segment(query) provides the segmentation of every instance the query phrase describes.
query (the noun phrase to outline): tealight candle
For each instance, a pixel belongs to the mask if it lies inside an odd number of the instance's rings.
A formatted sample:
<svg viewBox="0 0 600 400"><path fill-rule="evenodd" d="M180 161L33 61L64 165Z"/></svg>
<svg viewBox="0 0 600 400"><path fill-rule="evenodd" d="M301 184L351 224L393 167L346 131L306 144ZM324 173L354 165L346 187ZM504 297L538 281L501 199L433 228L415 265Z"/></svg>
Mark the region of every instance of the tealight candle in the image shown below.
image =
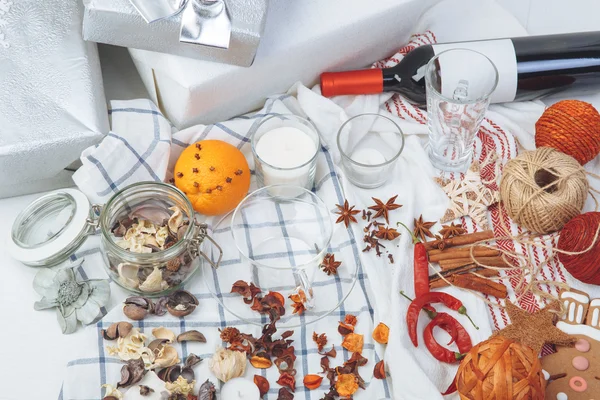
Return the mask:
<svg viewBox="0 0 600 400"><path fill-rule="evenodd" d="M404 147L404 137L400 128L394 121L383 115L366 113L354 116L343 123L338 131L337 140L337 145L341 158L341 164L347 179L355 185L364 188L375 188L384 184L393 173L395 165Z"/></svg>
<svg viewBox="0 0 600 400"><path fill-rule="evenodd" d="M221 393L220 398L227 400L260 400L260 393L258 388L255 383L247 379L240 377L231 379L224 384L221 389Z"/></svg>
<svg viewBox="0 0 600 400"><path fill-rule="evenodd" d="M319 136L311 123L299 117L292 115L287 115L280 118L272 117L264 121L258 128L252 139L252 146L254 154L257 178L260 185L265 186L281 184L297 186L312 189L316 167L316 156L319 146Z"/></svg>
<svg viewBox="0 0 600 400"><path fill-rule="evenodd" d="M382 174L386 173L387 169L385 166L377 167L377 165L385 164L387 160L381 152L373 148L360 148L352 153L351 159L357 164L352 167L354 178L363 182L374 182L382 179ZM356 165L358 164L362 164L366 166Z"/></svg>

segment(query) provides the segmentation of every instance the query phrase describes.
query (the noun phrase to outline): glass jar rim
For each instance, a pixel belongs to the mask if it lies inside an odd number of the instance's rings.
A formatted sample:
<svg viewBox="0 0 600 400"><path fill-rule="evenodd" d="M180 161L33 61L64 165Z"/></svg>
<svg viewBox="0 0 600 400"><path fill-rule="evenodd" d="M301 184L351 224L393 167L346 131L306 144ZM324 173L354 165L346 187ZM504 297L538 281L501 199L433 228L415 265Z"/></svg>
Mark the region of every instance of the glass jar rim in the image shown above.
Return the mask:
<svg viewBox="0 0 600 400"><path fill-rule="evenodd" d="M489 57L478 51L466 48L451 48L443 51L431 58L427 65L425 74L426 80L426 86L442 99L447 102L459 104L474 104L488 99L496 89L499 82L499 73L496 66ZM495 73L495 79L491 89L487 91L484 95L472 100L461 100L448 97L440 93L430 82L428 78L431 71L434 67L435 62L443 55L451 52L455 52L458 51L465 51L485 58L489 62Z"/></svg>
<svg viewBox="0 0 600 400"><path fill-rule="evenodd" d="M111 251L124 261L135 262L158 262L171 259L173 257L179 255L184 248L187 248L187 243L192 237L195 231L195 212L190 201L184 193L179 189L172 185L161 182L149 181L145 181L129 185L113 195L102 209L100 220L101 234ZM184 240L179 240L172 246L165 250L151 253L137 253L126 250L117 245L113 237L110 233L109 219L111 206L113 206L115 201L128 194L134 193L140 190L150 190L160 188L177 196L181 199L186 206L189 220L188 227L184 235Z"/></svg>
<svg viewBox="0 0 600 400"><path fill-rule="evenodd" d="M281 270L282 269L287 269L290 267L280 267L268 265L256 260L252 259L244 252L242 250L235 239L235 235L234 222L243 205L249 200L257 196L257 194L274 189L284 189L297 190L309 195L316 200L317 204L325 210L325 215L330 226L328 237L326 239L327 246L324 246L314 257L300 265L294 266L295 269L301 270L306 268L319 259L323 253L327 252L327 247L330 243L333 237L333 224L331 220L331 213L321 198L311 191L301 186L282 184L273 184L258 189L248 194L238 205L233 212L232 215L230 227L232 236L236 247L241 256L261 268ZM273 196L276 197L287 197L290 199L294 199L299 196Z"/></svg>
<svg viewBox="0 0 600 400"><path fill-rule="evenodd" d="M398 159L403 151L405 144L405 137L403 132L399 125L390 118L384 115L376 113L361 113L350 118L343 123L338 130L336 141L338 149L342 158L355 165L361 167L381 167L389 165ZM345 126L355 119L366 116L373 116L379 118L383 118L389 121L397 128L397 132L393 132L402 139L400 148L393 157L380 164L365 164L355 161L342 149L341 142L341 135Z"/></svg>
<svg viewBox="0 0 600 400"><path fill-rule="evenodd" d="M318 155L321 144L321 140L319 132L314 124L308 119L292 114L278 114L276 115L272 115L260 122L251 136L250 141L252 153L261 163L266 165L275 170L286 171L292 171L312 164ZM257 140L256 135L260 127L267 122L273 119L283 117L295 119L306 125L312 129L317 137L316 150L312 157L304 163L300 165L292 167L277 167L267 162L257 154L256 149Z"/></svg>

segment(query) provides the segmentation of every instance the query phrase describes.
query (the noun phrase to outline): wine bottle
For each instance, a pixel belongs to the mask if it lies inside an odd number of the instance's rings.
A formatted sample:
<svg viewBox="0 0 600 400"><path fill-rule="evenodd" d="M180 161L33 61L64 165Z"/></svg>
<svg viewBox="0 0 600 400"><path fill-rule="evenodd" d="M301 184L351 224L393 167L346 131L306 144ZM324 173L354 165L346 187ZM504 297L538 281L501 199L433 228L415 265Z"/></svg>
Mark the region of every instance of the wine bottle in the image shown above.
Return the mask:
<svg viewBox="0 0 600 400"><path fill-rule="evenodd" d="M600 83L600 32L590 32L537 36L425 45L418 47L408 53L396 66L389 68L339 72L326 72L321 75L321 90L323 95L327 97L350 94L370 94L391 91L400 93L413 103L425 107L425 70L430 59L443 51L454 48L465 48L475 50L487 56L497 66L499 77L498 85L491 98L491 102L498 103L537 98L574 85L587 85L591 83Z"/></svg>

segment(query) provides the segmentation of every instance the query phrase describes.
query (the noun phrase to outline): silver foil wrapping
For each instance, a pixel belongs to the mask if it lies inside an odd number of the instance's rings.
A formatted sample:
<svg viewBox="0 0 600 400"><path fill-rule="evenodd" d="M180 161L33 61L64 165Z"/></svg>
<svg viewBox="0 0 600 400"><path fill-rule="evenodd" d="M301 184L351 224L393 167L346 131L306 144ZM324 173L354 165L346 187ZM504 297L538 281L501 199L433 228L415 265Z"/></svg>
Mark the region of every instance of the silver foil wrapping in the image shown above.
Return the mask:
<svg viewBox="0 0 600 400"><path fill-rule="evenodd" d="M63 170L78 159L83 149L100 141L108 131L108 118L96 45L83 40L80 33L84 7L78 0L0 0L0 114L0 197L4 197L68 184Z"/></svg>
<svg viewBox="0 0 600 400"><path fill-rule="evenodd" d="M84 0L86 9L83 27L83 35L85 40L121 46L131 48L147 50L192 58L241 66L249 66L253 63L263 30L267 12L268 0L227 0L227 5L232 21L232 28L230 44L228 49L185 43L180 42L181 14L168 19L148 24L128 0Z"/></svg>

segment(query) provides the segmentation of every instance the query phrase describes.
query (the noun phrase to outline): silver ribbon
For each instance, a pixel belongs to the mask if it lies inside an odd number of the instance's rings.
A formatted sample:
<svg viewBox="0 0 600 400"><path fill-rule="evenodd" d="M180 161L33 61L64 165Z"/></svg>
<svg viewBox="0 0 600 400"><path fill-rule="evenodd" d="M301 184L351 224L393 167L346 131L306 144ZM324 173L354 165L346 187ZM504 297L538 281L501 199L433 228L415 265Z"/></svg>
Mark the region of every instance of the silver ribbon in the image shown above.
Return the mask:
<svg viewBox="0 0 600 400"><path fill-rule="evenodd" d="M177 15L182 12L180 35L180 41L186 43L197 44L226 49L229 47L231 35L231 19L228 12L225 0L129 0L147 23L154 23Z"/></svg>

